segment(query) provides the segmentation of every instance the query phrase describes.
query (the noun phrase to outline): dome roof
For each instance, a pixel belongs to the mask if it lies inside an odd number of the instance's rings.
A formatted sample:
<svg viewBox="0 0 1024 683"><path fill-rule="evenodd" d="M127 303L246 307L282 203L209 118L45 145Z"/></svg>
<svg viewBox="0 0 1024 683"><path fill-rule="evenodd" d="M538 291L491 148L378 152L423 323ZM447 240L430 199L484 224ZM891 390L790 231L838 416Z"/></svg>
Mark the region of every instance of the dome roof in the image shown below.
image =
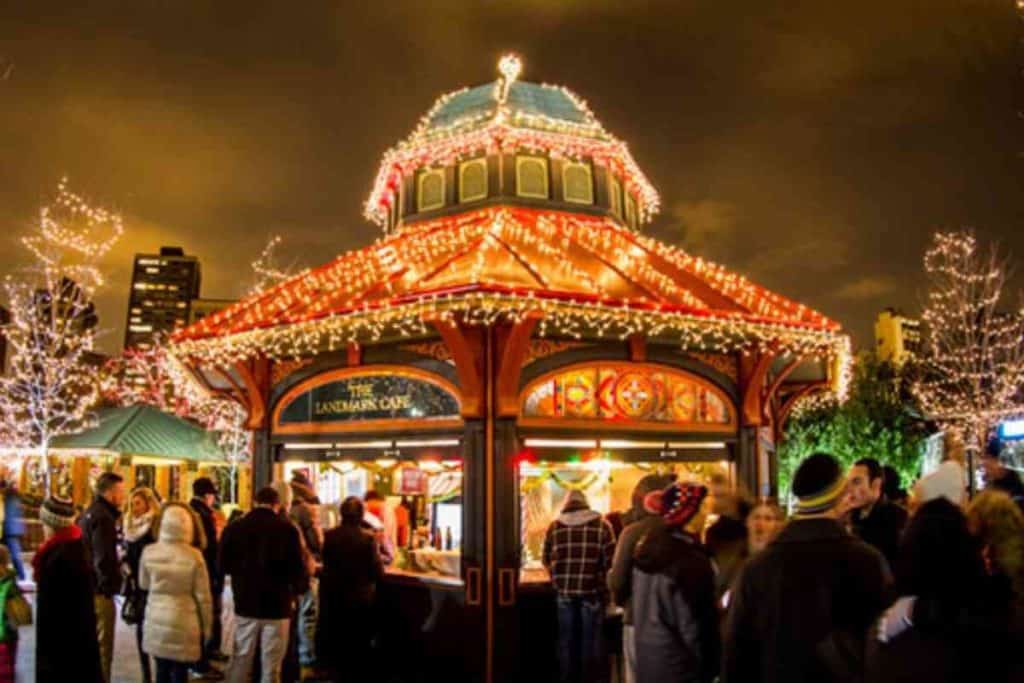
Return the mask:
<svg viewBox="0 0 1024 683"><path fill-rule="evenodd" d="M428 114L420 131L428 135L440 129L459 127L461 122L485 121L497 115L502 104L513 122L535 120L539 117L582 126L595 126L594 117L582 102L565 89L555 86L516 81L510 84L505 101L499 100L503 82L499 80L488 84L458 91L442 98Z"/></svg>

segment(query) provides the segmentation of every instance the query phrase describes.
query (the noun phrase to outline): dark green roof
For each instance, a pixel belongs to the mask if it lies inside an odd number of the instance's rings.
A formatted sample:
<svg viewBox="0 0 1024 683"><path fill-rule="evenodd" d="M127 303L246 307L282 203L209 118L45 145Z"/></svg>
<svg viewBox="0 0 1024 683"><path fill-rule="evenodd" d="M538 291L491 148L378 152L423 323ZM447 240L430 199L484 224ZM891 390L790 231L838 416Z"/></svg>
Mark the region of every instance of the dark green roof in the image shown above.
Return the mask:
<svg viewBox="0 0 1024 683"><path fill-rule="evenodd" d="M97 411L98 423L95 427L77 434L56 438L52 446L57 449L101 449L125 455L138 455L210 463L227 463L223 453L217 446L213 434L187 421L163 412L149 405L137 405L128 407L104 408Z"/></svg>
<svg viewBox="0 0 1024 683"><path fill-rule="evenodd" d="M516 81L511 86L506 104L512 109L531 115L541 115L569 122L583 124L588 123L589 119L587 113L561 88L547 86L526 82ZM427 129L438 128L448 126L460 119L493 113L497 104L494 95L497 84L493 82L466 90L453 96L431 115Z"/></svg>

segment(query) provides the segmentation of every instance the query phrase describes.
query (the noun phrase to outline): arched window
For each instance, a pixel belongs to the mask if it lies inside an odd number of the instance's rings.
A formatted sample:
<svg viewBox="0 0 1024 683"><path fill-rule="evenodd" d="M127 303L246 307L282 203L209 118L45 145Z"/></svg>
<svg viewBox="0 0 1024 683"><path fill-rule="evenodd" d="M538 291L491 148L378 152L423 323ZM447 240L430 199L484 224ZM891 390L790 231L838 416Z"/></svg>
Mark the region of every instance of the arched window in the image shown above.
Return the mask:
<svg viewBox="0 0 1024 683"><path fill-rule="evenodd" d="M486 157L463 162L459 167L459 202L468 202L486 198L488 191L488 171Z"/></svg>
<svg viewBox="0 0 1024 683"><path fill-rule="evenodd" d="M612 214L620 218L620 220L623 216L622 209L622 186L616 177L609 172L609 206Z"/></svg>
<svg viewBox="0 0 1024 683"><path fill-rule="evenodd" d="M593 204L593 187L591 169L589 164L584 163L566 162L563 166L563 194L566 202L585 204Z"/></svg>
<svg viewBox="0 0 1024 683"><path fill-rule="evenodd" d="M418 179L417 203L418 211L425 211L442 207L445 202L445 175L442 169L422 171Z"/></svg>
<svg viewBox="0 0 1024 683"><path fill-rule="evenodd" d="M628 226L635 229L638 223L637 205L635 200L632 195L627 192L625 199L625 219Z"/></svg>
<svg viewBox="0 0 1024 683"><path fill-rule="evenodd" d="M522 197L541 198L545 199L549 198L547 158L542 157L516 156L516 179L517 195Z"/></svg>

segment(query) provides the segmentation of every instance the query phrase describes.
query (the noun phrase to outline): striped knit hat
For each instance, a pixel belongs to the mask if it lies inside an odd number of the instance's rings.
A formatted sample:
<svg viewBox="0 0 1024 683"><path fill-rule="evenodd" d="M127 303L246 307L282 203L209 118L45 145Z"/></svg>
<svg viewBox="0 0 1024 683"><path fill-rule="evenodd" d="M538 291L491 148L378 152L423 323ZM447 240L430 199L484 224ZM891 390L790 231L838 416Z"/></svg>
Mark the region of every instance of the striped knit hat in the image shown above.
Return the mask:
<svg viewBox="0 0 1024 683"><path fill-rule="evenodd" d="M660 515L667 526L685 526L697 515L703 502L708 494L708 489L702 485L691 483L683 483L675 482L662 491L654 491L646 496L644 502L645 509L650 513Z"/></svg>
<svg viewBox="0 0 1024 683"><path fill-rule="evenodd" d="M796 516L820 514L833 508L847 490L847 479L837 460L833 456L823 453L815 453L802 461L795 472L792 484L792 491L797 500Z"/></svg>
<svg viewBox="0 0 1024 683"><path fill-rule="evenodd" d="M45 500L40 509L40 521L45 525L52 529L56 530L68 527L74 524L75 518L75 509L72 501L53 495Z"/></svg>

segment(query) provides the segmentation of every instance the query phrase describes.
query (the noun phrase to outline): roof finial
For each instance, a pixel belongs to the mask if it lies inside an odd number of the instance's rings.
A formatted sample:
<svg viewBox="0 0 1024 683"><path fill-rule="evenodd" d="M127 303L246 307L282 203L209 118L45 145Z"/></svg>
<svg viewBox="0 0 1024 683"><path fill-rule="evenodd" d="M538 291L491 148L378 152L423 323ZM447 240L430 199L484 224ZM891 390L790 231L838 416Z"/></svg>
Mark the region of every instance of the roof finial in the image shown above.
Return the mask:
<svg viewBox="0 0 1024 683"><path fill-rule="evenodd" d="M499 84L498 97L499 102L503 103L507 100L509 89L520 73L522 68L522 63L520 59L517 55L509 53L501 57L498 64L498 69L502 77Z"/></svg>

